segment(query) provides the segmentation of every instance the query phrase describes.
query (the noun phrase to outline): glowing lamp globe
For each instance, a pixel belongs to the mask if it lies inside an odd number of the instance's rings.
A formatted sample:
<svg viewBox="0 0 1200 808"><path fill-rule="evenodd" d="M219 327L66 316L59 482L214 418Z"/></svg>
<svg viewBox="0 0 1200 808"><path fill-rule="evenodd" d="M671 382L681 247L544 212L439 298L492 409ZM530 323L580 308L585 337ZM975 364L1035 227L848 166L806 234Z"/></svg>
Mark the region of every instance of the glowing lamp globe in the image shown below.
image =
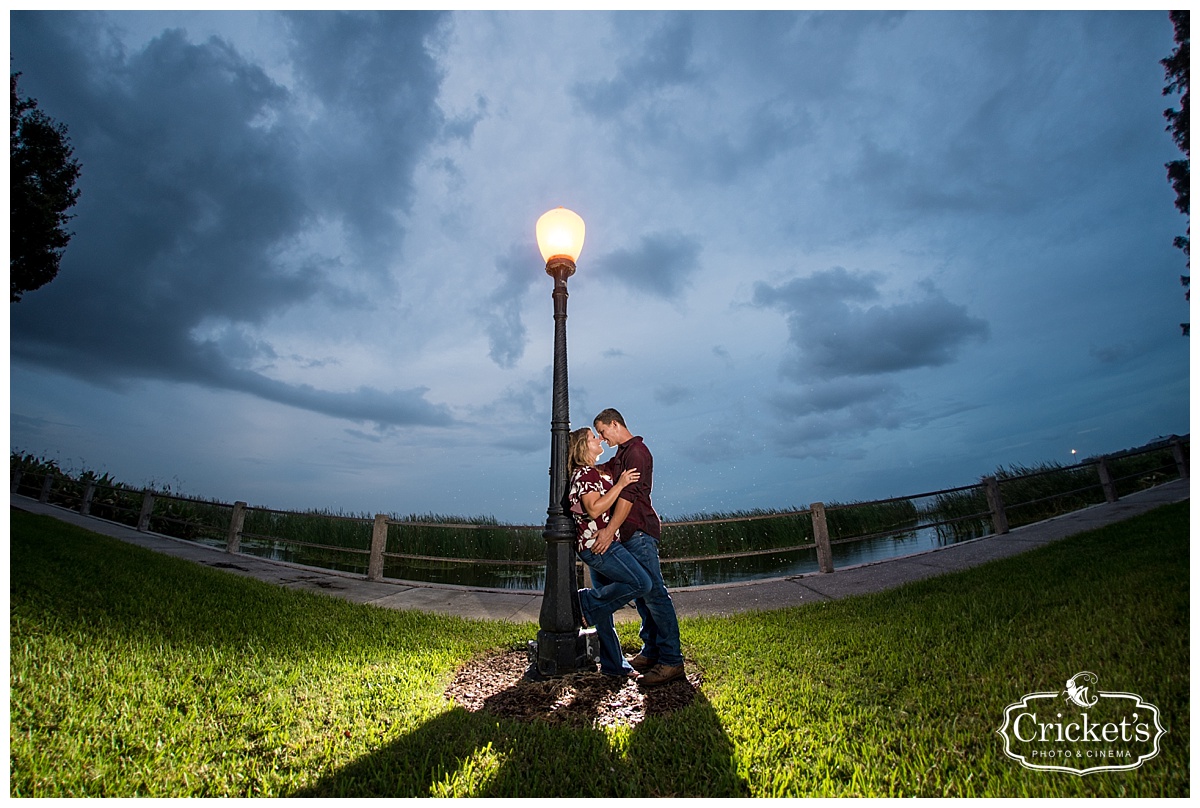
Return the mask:
<svg viewBox="0 0 1200 808"><path fill-rule="evenodd" d="M561 206L542 215L538 220L536 226L536 235L540 251L545 261L550 264L553 259L565 259L574 264L580 253L584 242L585 226L581 216Z"/></svg>

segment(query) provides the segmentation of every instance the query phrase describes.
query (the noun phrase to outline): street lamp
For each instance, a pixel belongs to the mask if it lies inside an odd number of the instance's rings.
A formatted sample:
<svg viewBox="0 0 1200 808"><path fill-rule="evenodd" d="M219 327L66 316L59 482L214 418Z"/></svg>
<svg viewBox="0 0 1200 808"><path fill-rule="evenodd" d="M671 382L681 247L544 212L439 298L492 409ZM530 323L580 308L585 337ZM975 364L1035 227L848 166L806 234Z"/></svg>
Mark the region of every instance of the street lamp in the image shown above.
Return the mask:
<svg viewBox="0 0 1200 808"><path fill-rule="evenodd" d="M581 631L575 568L575 546L576 529L567 504L569 413L566 336L567 280L576 270L575 262L582 248L585 228L583 220L573 211L560 207L546 213L537 220L536 232L539 248L546 263L546 271L554 280L553 299L555 324L551 434L551 457L548 518L543 536L546 541L546 576L537 637L537 674L543 677L567 674L588 664L595 655L587 642L595 633Z"/></svg>

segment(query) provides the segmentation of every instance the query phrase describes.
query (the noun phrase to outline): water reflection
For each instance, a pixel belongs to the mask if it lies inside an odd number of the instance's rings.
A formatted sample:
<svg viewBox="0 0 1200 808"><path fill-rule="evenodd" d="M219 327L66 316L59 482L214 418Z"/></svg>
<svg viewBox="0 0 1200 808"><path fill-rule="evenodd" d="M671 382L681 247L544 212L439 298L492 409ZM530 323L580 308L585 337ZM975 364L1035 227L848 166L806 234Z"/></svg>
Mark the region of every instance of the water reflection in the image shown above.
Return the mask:
<svg viewBox="0 0 1200 808"><path fill-rule="evenodd" d="M668 588L734 583L812 573L819 570L815 548L741 557L692 561L672 561L668 558L661 563ZM401 559L386 557L384 578L448 585L541 592L546 582L542 565L504 565ZM991 532L986 523L958 524L953 532L942 526L917 526L911 530L832 545L834 565L838 569L931 550ZM283 542L256 539L242 542L242 553L271 560L308 565L365 576L367 572L367 557L361 553L293 545Z"/></svg>
<svg viewBox="0 0 1200 808"><path fill-rule="evenodd" d="M805 574L820 571L815 547L783 553L693 562L672 562L668 559L663 560L663 572L668 588L733 583ZM931 550L985 534L978 526L952 532L935 526L917 527L912 530L835 544L831 547L835 570Z"/></svg>

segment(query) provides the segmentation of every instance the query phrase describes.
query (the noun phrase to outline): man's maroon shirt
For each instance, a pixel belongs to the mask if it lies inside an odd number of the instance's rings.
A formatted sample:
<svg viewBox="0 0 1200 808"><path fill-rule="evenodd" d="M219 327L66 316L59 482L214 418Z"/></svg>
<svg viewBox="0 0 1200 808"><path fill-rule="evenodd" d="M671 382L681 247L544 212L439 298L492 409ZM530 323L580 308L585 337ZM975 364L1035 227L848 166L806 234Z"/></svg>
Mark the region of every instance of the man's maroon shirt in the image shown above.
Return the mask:
<svg viewBox="0 0 1200 808"><path fill-rule="evenodd" d="M618 497L631 502L631 509L621 527L622 535L631 535L633 531L640 530L657 539L661 537L661 522L651 503L651 493L653 481L653 459L641 436L635 436L619 446L614 457L599 466L601 470L609 474L615 482L623 471L630 468L636 469L640 475L639 480L623 489Z"/></svg>

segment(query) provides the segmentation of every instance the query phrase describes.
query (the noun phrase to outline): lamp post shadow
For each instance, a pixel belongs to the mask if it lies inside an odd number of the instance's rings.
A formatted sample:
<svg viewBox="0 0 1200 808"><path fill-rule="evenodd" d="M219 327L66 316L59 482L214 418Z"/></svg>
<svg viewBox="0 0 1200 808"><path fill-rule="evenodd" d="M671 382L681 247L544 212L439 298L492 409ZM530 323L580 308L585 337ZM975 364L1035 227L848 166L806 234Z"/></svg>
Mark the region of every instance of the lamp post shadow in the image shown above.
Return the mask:
<svg viewBox="0 0 1200 808"><path fill-rule="evenodd" d="M453 707L381 748L328 775L292 796L335 797L409 797L432 796L512 797L650 797L668 796L747 797L750 790L738 774L735 752L714 708L697 685L698 676L642 691L633 683L589 672L541 681L522 679L518 672L512 684ZM605 725L631 725L627 742L615 744ZM473 788L454 788L464 776L474 780Z"/></svg>

